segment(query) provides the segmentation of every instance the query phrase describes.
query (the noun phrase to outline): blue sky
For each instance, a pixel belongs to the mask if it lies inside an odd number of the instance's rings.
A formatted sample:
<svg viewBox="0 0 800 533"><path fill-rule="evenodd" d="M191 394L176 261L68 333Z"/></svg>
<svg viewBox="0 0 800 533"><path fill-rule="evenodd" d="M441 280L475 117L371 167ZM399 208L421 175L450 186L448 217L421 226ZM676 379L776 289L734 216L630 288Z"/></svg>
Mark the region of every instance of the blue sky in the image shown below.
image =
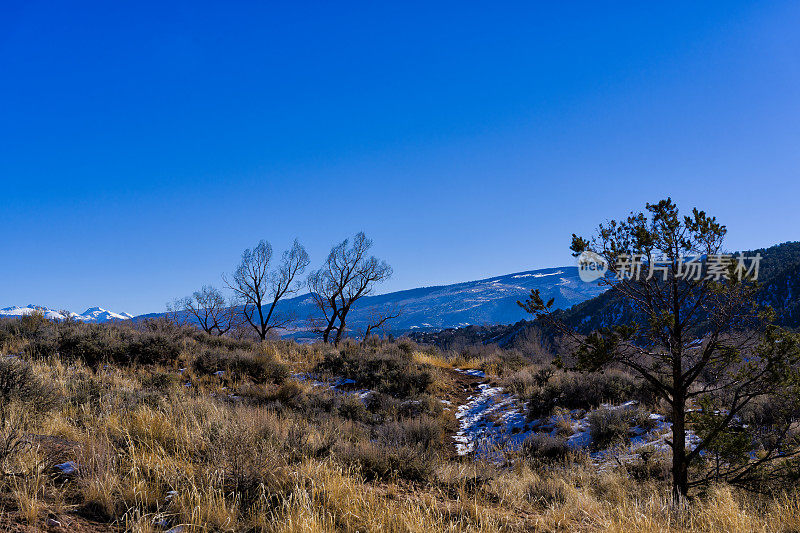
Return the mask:
<svg viewBox="0 0 800 533"><path fill-rule="evenodd" d="M134 2L33 2L4 3L0 26L0 221L3 225L0 306L38 304L78 311L93 305L136 314L161 310L166 302L232 271L242 250L265 238L279 251L299 237L318 266L333 243L362 229L375 240L375 254L393 264L395 274L381 292L573 263L568 248L571 232L590 234L596 224L671 194L682 208L702 207L729 225L729 249L752 248L800 238L800 5L795 2L572 2L468 3Z"/></svg>

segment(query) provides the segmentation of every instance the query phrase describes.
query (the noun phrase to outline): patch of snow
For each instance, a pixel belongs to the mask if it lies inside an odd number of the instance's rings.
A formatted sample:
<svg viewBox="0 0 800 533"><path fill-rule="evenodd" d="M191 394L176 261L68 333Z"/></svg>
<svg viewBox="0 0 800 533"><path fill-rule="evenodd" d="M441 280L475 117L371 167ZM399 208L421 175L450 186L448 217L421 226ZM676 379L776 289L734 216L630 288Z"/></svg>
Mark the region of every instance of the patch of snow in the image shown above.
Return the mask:
<svg viewBox="0 0 800 533"><path fill-rule="evenodd" d="M459 455L465 455L476 450L477 446L488 446L506 439L514 433L520 434L519 430L525 426L525 417L522 411L517 405L515 397L504 393L501 387L492 387L487 383L479 384L479 393L469 398L467 403L458 407L455 415L459 422L460 428L457 434L453 437L456 442L456 450Z"/></svg>
<svg viewBox="0 0 800 533"><path fill-rule="evenodd" d="M455 370L458 372L475 377L483 378L487 377L486 376L485 372L477 369L462 369L456 368Z"/></svg>
<svg viewBox="0 0 800 533"><path fill-rule="evenodd" d="M62 320L66 317L59 312L41 306L29 305L25 307L12 306L0 309L0 316L13 317L20 317L30 315L38 311L43 313L46 318L52 320ZM81 316L74 313L70 314L75 318Z"/></svg>
<svg viewBox="0 0 800 533"><path fill-rule="evenodd" d="M99 323L114 320L128 320L132 318L132 315L125 313L117 313L98 307L92 307L83 312L77 319L84 322L97 322Z"/></svg>
<svg viewBox="0 0 800 533"><path fill-rule="evenodd" d="M325 384L319 381L315 380L311 378L307 374L297 373L292 373L292 377L296 380L302 382L309 382L312 386L316 387L321 386L325 386Z"/></svg>
<svg viewBox="0 0 800 533"><path fill-rule="evenodd" d="M524 410L515 397L488 383L481 383L477 394L469 397L466 403L458 407L456 414L460 428L454 438L457 454L464 455L474 452L490 451L494 448L519 448L526 438L535 433L557 436L566 421L572 432L566 439L567 445L575 449L589 449L593 443L590 431L589 419L591 412L579 409L552 415L545 419L527 421ZM596 451L589 454L596 464L604 464L613 458L620 461L632 460L637 452L646 447L662 450L669 450L667 442L672 439L671 423L666 421L663 415L652 413L648 417L654 421L652 430L637 426L631 427L629 443L625 447ZM613 410L628 409L636 406L638 402L632 400L617 405L603 404L596 410ZM700 438L690 430L686 430L687 446L692 450L699 444Z"/></svg>
<svg viewBox="0 0 800 533"><path fill-rule="evenodd" d="M555 272L549 273L533 273L521 274L513 275L512 278L524 278L528 277L539 278L543 277L563 274L563 271L560 270Z"/></svg>
<svg viewBox="0 0 800 533"><path fill-rule="evenodd" d="M55 465L54 468L58 470L62 474L67 476L76 474L78 470L78 467L76 463L72 461L67 461L67 462Z"/></svg>
<svg viewBox="0 0 800 533"><path fill-rule="evenodd" d="M348 378L338 378L332 383L326 383L313 379L309 375L301 373L293 373L292 377L298 381L310 383L312 387L325 387L333 391L341 393L350 394L356 396L365 402L375 391L368 389L351 390L347 389L343 390L341 387L349 385L356 385L356 381Z"/></svg>

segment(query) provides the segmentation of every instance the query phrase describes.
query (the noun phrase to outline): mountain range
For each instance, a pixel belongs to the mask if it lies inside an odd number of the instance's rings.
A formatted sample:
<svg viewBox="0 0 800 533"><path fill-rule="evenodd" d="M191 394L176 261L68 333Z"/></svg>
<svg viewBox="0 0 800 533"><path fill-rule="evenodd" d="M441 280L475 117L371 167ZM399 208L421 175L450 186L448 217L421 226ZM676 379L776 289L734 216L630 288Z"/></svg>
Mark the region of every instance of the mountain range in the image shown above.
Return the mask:
<svg viewBox="0 0 800 533"><path fill-rule="evenodd" d="M515 303L526 298L532 289L539 289L544 301L553 298L555 308L560 309L564 320L587 332L619 321L628 312L615 294L597 282L587 283L579 279L577 267L571 266L519 272L455 284L415 288L362 298L348 316L349 333L357 335L366 326L376 310L398 306L402 314L391 322L391 331L396 334L410 333L415 338L429 342L456 337L468 342L493 342L507 344L530 327L529 316ZM789 242L767 248L745 252L748 257L760 253L762 257L760 277L762 303L769 304L778 311L783 326L800 327L800 242ZM309 326L309 318L319 317L319 313L310 294L303 294L280 302L277 308L279 314L295 318L291 327L282 332L284 336L305 340L314 338ZM164 313L147 314L134 317L126 313L116 313L94 306L81 314L71 313L74 319L85 322L105 322L111 320L141 319L159 317ZM62 312L30 305L0 309L0 316L22 316L40 308L48 318L63 319Z"/></svg>
<svg viewBox="0 0 800 533"><path fill-rule="evenodd" d="M127 313L117 313L109 311L99 307L91 307L81 314L70 312L69 314L72 319L83 322L101 323L116 320L128 320L134 317ZM38 311L43 313L46 318L56 320L63 320L65 316L64 312L51 309L41 306L29 305L25 307L12 306L0 309L0 317L19 317L32 314Z"/></svg>
<svg viewBox="0 0 800 533"><path fill-rule="evenodd" d="M759 303L773 308L776 312L778 324L788 328L800 328L800 242L788 242L777 245L743 252L746 257L761 256L758 280L760 287L758 294ZM586 334L611 325L630 322L633 317L634 310L613 290L608 290L568 308L562 306L557 313L561 320L575 328L578 332ZM456 344L495 343L502 346L513 345L517 339L522 339L531 328L541 326L528 317L515 323L498 324L432 332L413 332L411 337L421 342L432 343L445 347ZM543 293L546 302L548 296Z"/></svg>
<svg viewBox="0 0 800 533"><path fill-rule="evenodd" d="M401 315L391 322L391 330L396 333L419 331L432 331L448 328L461 328L473 325L502 324L514 323L525 317L524 311L515 303L524 298L535 288L548 298L554 298L556 308L567 308L601 294L605 288L595 283L584 283L578 276L577 267L572 266L519 272L477 280L447 285L423 287L377 295L362 298L348 316L348 326L355 335L365 327L376 310L395 306L402 310ZM281 315L294 317L293 325L283 332L285 336L308 340L314 336L309 327L309 318L318 317L319 313L310 294L306 293L280 302L276 311ZM100 323L114 320L143 319L163 316L163 312L134 316L127 313L115 313L99 307L93 307L80 314L70 313L73 319L84 322ZM64 319L63 312L36 305L0 309L0 316L17 317L40 311L49 319Z"/></svg>
<svg viewBox="0 0 800 533"><path fill-rule="evenodd" d="M535 288L548 298L554 298L556 308L567 308L601 294L605 289L596 282L586 283L579 278L577 267L559 267L546 269L526 271L448 285L423 287L371 296L363 297L349 314L347 323L351 334L357 334L365 327L375 311L385 308L399 307L402 311L400 316L391 322L391 332L402 333L413 331L431 331L446 328L459 328L477 324L508 324L521 320L526 313L516 304L517 300L523 299ZM319 313L310 294L304 294L281 301L275 310L281 315L294 317L292 325L283 335L305 341L313 337L309 325L309 317L318 317ZM161 314L149 314L135 317L141 319L161 316Z"/></svg>

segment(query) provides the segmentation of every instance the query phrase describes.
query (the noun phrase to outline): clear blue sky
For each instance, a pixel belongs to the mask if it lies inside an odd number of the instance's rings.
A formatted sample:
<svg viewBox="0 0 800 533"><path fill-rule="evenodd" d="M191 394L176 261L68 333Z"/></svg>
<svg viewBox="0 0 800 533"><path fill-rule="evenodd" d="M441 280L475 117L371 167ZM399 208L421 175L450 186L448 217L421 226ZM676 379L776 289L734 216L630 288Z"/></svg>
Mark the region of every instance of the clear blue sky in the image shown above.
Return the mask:
<svg viewBox="0 0 800 533"><path fill-rule="evenodd" d="M296 236L306 245L316 267L333 243L362 229L376 241L375 253L393 264L396 274L381 292L573 263L568 249L570 233L590 233L597 223L671 194L683 208L702 207L729 225L729 249L756 247L800 238L800 7L797 2L435 2L361 3L323 2L30 2L3 3L0 30L0 220L4 228L0 266L0 306L38 304L80 311L92 304L135 314L163 310L164 304L233 269L242 250L265 237L280 251Z"/></svg>

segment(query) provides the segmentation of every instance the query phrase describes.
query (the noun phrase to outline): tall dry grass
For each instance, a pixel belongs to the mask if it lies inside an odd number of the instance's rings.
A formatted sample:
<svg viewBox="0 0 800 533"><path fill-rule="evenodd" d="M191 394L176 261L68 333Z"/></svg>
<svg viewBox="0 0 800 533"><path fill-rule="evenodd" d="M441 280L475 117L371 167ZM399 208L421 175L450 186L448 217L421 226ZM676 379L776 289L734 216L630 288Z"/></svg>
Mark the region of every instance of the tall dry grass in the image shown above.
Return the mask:
<svg viewBox="0 0 800 533"><path fill-rule="evenodd" d="M443 432L445 416L413 411L428 400L419 395L355 409L338 394L290 378L282 383L254 382L246 376L202 375L191 370L192 357L209 347L187 339L179 362L161 365L105 365L93 368L77 360L64 361L55 355L31 361L34 371L64 398L47 416L30 420L31 446L10 461L0 484L3 525L13 521L42 527L47 517L74 516L125 531L156 532L180 525L187 531L331 532L335 531L452 532L564 531L663 532L800 532L800 500L793 487L764 498L719 485L695 496L690 508L677 511L670 505L669 487L655 479L636 481L624 467L600 469L585 457L536 462L509 454L507 465L452 456ZM253 348L256 356L309 371L325 359L327 347L306 347L280 342ZM457 366L487 367L487 360L469 361L411 349L405 354L413 364L429 369L435 381L431 394L453 384L443 378ZM509 383L518 382L520 390L535 389L535 373L523 371L517 375L507 374ZM52 464L73 460L78 472L68 475L55 474ZM562 377L558 386L568 391L572 382ZM489 364L503 363L493 354Z"/></svg>

